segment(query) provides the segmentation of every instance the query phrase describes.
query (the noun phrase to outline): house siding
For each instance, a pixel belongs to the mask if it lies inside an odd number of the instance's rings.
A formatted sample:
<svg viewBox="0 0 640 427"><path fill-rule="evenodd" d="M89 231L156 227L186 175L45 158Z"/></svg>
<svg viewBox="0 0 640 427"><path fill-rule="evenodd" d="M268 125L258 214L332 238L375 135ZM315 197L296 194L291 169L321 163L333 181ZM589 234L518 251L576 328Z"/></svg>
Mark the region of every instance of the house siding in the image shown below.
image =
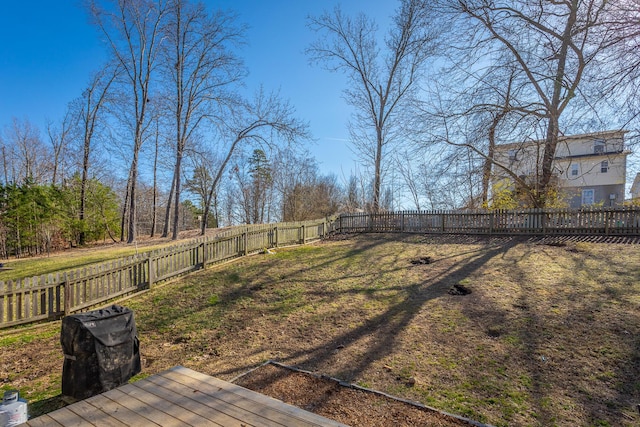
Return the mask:
<svg viewBox="0 0 640 427"><path fill-rule="evenodd" d="M563 187L562 191L565 195L565 199L569 204L569 208L579 208L583 206L582 201L582 194L583 190L594 190L594 204L608 207L621 205L624 200L625 186L624 184L618 184L616 185L602 185L578 187ZM615 195L612 200L611 195Z"/></svg>
<svg viewBox="0 0 640 427"><path fill-rule="evenodd" d="M624 131L610 131L604 132L563 137L559 140L553 164L553 172L561 192L565 194L565 199L573 209L583 206L582 190L593 190L593 203L605 206L619 206L625 201L626 167L626 158L629 153L624 146ZM535 182L540 173L543 151L543 141L529 141L524 143L502 144L496 147L494 159L528 182ZM512 179L496 168L493 184ZM605 164L607 169L602 171ZM576 174L571 173L575 170Z"/></svg>

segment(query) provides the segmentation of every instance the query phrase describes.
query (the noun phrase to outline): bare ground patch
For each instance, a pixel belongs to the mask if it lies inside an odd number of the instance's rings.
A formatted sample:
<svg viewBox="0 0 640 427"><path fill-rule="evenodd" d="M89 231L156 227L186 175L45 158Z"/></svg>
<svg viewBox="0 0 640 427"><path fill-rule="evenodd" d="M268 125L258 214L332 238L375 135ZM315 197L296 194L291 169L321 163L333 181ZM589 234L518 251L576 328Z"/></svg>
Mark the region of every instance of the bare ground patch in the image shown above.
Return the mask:
<svg viewBox="0 0 640 427"><path fill-rule="evenodd" d="M266 363L234 380L234 383L272 397L301 408L354 427L415 426L454 427L473 426L478 424L430 409L367 390L345 384L336 379L293 370L271 363Z"/></svg>

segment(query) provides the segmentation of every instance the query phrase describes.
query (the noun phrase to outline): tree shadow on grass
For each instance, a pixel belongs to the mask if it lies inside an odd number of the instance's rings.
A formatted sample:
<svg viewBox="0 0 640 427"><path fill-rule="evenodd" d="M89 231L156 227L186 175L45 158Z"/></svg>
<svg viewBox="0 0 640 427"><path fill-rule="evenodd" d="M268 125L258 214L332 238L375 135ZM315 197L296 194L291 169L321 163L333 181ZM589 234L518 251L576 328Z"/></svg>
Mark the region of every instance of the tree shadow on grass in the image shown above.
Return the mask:
<svg viewBox="0 0 640 427"><path fill-rule="evenodd" d="M509 241L507 244L487 250L461 265L431 284L424 282L413 284L404 288L404 296L402 300L394 304L382 313L370 319L366 320L360 325L330 340L309 349L293 353L282 359L284 363L293 362L298 366L310 370L331 366L336 348L345 348L361 339L369 338L372 343L347 371L340 373L345 380L351 380L359 376L374 362L385 358L393 353L396 347L397 340L401 333L424 307L430 301L446 295L452 285L467 277L480 268L493 258L507 251L517 243Z"/></svg>
<svg viewBox="0 0 640 427"><path fill-rule="evenodd" d="M465 316L477 323L492 323L502 325L493 337L508 350L505 354L495 353L496 365L510 366L506 373L514 382L506 387L522 395L518 388L524 392L524 403L513 404L515 412L522 408L534 415L538 425L635 425L640 418L634 412L634 406L640 398L640 318L623 314L630 309L629 301L637 297L633 286L626 286L624 282L636 269L619 265L618 250L611 250L611 260L601 253L596 254L568 252L566 256L563 249L555 249L549 253L542 250L547 263L553 264L549 271L532 270L522 266L530 254L508 259L509 274L519 288L510 290L504 301L511 304L499 306L478 292L478 304L465 306ZM537 275L549 276L550 282L532 283L531 278ZM616 282L618 275L625 278L622 284ZM470 372L471 376L481 377L482 373ZM509 361L516 357L518 366ZM498 390L499 395L507 390Z"/></svg>

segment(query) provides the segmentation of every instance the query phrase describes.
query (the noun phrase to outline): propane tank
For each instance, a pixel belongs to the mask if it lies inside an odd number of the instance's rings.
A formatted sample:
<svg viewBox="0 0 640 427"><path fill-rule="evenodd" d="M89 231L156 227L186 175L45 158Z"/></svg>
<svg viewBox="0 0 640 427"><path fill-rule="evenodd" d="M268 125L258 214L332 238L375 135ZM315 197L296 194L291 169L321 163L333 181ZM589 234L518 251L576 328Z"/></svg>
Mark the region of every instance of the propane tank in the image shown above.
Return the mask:
<svg viewBox="0 0 640 427"><path fill-rule="evenodd" d="M15 390L4 391L3 401L0 405L0 427L12 427L17 426L28 421L27 404L26 400L19 398L19 392Z"/></svg>

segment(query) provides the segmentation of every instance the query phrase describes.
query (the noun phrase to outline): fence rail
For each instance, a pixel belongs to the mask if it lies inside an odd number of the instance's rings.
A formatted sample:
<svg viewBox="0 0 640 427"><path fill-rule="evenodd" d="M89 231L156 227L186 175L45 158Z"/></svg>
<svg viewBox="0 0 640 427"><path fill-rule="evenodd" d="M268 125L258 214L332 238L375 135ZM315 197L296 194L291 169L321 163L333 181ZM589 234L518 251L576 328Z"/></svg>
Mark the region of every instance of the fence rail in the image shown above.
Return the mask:
<svg viewBox="0 0 640 427"><path fill-rule="evenodd" d="M317 240L336 230L333 220L325 220L236 227L220 233L215 238L202 238L170 247L156 250L125 258L70 271L0 282L0 328L46 320L53 320L95 306L103 304L110 300L150 288L153 284L215 264L270 248L307 243Z"/></svg>
<svg viewBox="0 0 640 427"><path fill-rule="evenodd" d="M410 211L371 214L364 213L352 214L341 214L336 223L337 232L403 232L426 233L467 234L479 234L490 235L494 234L549 235L580 235L635 236L640 235L640 207L624 207L581 210L549 209L538 209L503 211Z"/></svg>

